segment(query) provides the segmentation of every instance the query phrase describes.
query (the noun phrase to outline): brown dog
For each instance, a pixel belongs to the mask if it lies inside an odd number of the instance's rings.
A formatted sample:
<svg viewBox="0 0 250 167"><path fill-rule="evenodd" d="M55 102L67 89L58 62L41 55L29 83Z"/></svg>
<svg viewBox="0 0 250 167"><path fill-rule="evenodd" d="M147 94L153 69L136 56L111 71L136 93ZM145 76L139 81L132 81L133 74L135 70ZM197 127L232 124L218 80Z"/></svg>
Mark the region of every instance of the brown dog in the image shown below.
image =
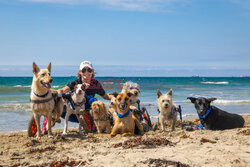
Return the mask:
<svg viewBox="0 0 250 167"><path fill-rule="evenodd" d="M136 126L137 126L141 134L143 133L143 127L140 122L133 114L130 110L130 99L132 95L131 93L118 93L116 92L112 94L115 98L116 106L116 114L115 119L114 126L110 135L110 137L114 136L117 134L121 134L122 138L124 136L130 136L134 135L135 127Z"/></svg>
<svg viewBox="0 0 250 167"><path fill-rule="evenodd" d="M105 105L104 102L100 101L96 101L92 103L91 108L91 115L93 116L95 125L96 125L97 131L98 134L103 133L106 129L106 133L108 133L108 135L111 131L111 127L110 118L111 114L109 114Z"/></svg>

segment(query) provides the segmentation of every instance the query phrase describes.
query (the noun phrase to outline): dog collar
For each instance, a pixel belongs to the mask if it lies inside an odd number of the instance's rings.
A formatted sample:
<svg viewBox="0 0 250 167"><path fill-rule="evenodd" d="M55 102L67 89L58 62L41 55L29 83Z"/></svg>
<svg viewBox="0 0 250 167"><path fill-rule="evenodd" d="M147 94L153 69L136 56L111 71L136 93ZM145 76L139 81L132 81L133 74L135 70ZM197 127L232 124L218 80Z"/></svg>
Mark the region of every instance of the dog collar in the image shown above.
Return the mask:
<svg viewBox="0 0 250 167"><path fill-rule="evenodd" d="M204 115L200 116L199 114L199 118L201 119L204 119L211 111L211 105L209 109Z"/></svg>
<svg viewBox="0 0 250 167"><path fill-rule="evenodd" d="M43 98L47 96L49 92L50 91L46 91L48 92L43 95L39 95L34 92L33 91L34 95L36 95L38 97L42 97Z"/></svg>
<svg viewBox="0 0 250 167"><path fill-rule="evenodd" d="M116 111L116 113L119 118L123 118L129 115L129 114L131 110L130 108L127 113L123 114L121 114Z"/></svg>

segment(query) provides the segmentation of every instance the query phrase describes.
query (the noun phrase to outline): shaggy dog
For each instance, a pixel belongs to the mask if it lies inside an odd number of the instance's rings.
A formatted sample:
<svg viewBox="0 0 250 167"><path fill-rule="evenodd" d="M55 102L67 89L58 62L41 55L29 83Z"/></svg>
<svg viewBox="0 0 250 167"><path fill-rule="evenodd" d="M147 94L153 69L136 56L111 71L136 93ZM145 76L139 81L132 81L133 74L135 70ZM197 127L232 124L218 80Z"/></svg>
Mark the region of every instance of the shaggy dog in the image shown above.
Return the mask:
<svg viewBox="0 0 250 167"><path fill-rule="evenodd" d="M130 104L130 109L138 109L139 105L138 107L138 98L140 94L140 89L138 84L136 83L134 83L130 81L127 82L123 85L121 93L129 93L131 94L130 101L131 99Z"/></svg>
<svg viewBox="0 0 250 167"><path fill-rule="evenodd" d="M177 119L177 115L176 106L173 101L172 98L172 89L170 89L168 93L164 94L161 93L160 90L157 90L157 100L159 108L159 120L160 126L162 131L165 131L165 121L171 121L172 123L172 132L173 130L174 132Z"/></svg>
<svg viewBox="0 0 250 167"><path fill-rule="evenodd" d="M96 101L92 103L91 108L91 115L93 116L95 125L97 129L97 133L103 133L105 130L108 135L111 131L111 124L110 122L112 118L111 113L108 112L104 102L100 101Z"/></svg>
<svg viewBox="0 0 250 167"><path fill-rule="evenodd" d="M244 121L243 117L237 114L235 114L229 113L218 108L214 106L211 106L210 103L215 100L217 99L215 98L207 98L201 97L197 98L193 97L189 97L186 99L190 99L193 104L194 104L200 119L201 124L207 129L214 130L221 130L237 128L242 128L244 125Z"/></svg>
<svg viewBox="0 0 250 167"><path fill-rule="evenodd" d="M30 105L33 112L37 127L37 138L39 138L41 134L40 123L40 117L43 115L47 117L48 119L48 136L52 138L52 133L51 128L54 123L59 121L61 115L63 111L63 101L59 98L56 104L52 94L52 93L50 89L51 87L50 82L51 84L53 80L51 77L51 63L48 65L46 69L41 69L35 64L37 63L33 63L33 74L34 74L31 88L30 101Z"/></svg>

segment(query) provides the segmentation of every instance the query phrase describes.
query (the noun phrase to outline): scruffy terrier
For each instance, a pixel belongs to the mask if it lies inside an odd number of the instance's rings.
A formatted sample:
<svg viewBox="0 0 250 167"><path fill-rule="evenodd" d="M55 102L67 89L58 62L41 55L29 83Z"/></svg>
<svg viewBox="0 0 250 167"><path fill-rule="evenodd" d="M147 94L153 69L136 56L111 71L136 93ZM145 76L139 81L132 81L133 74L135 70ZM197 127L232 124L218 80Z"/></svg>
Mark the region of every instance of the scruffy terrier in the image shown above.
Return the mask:
<svg viewBox="0 0 250 167"><path fill-rule="evenodd" d="M140 94L140 89L138 84L131 81L126 82L124 85L123 85L121 93L129 93L131 94L130 101L130 109L138 109L139 105L138 107L139 103L138 105L138 98Z"/></svg>
<svg viewBox="0 0 250 167"><path fill-rule="evenodd" d="M160 90L157 90L157 100L159 108L159 120L160 126L162 131L165 131L165 121L171 121L172 125L172 132L173 130L174 132L177 119L177 115L176 106L173 101L172 98L172 89L170 89L168 93L164 94L161 93Z"/></svg>

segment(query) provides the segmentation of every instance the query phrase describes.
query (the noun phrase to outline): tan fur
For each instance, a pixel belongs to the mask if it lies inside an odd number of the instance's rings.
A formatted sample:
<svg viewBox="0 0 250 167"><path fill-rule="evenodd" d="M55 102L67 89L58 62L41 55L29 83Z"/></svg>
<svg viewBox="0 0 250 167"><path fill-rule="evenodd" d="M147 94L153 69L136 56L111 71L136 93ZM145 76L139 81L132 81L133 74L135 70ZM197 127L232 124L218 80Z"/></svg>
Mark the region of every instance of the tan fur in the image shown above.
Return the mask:
<svg viewBox="0 0 250 167"><path fill-rule="evenodd" d="M115 114L116 108L116 101L115 103L116 99L115 97L112 97L110 101L108 110L113 116L113 122L115 122L116 112Z"/></svg>
<svg viewBox="0 0 250 167"><path fill-rule="evenodd" d="M137 126L142 134L143 132L143 127L138 119L134 116L132 112L130 112L129 115L123 118L120 118L116 115L115 117L114 126L110 135L111 138L117 134L121 134L121 136L129 136L134 135L135 126ZM119 114L124 114L128 112L130 105L130 100L131 94L129 93L113 93L113 94L116 98L116 109ZM125 108L122 108L121 105L125 104Z"/></svg>
<svg viewBox="0 0 250 167"><path fill-rule="evenodd" d="M63 102L61 99L55 107L55 103L53 99L47 102L38 104L32 103L30 103L31 108L33 112L36 122L38 131L37 132L37 137L39 138L41 133L40 124L40 117L43 115L47 117L48 119L48 137L52 136L52 133L51 128L53 124L59 120L61 115L63 111ZM52 94L50 88L45 87L43 83L48 84L51 82L51 78L50 74L51 70L51 62L46 69L40 69L34 62L33 64L33 73L34 73L30 97L31 100L43 100L51 98ZM39 95L44 95L48 91L49 91L48 95L45 97L38 97L32 92L34 92ZM54 108L54 112L52 114L52 112Z"/></svg>
<svg viewBox="0 0 250 167"><path fill-rule="evenodd" d="M100 101L96 101L92 103L91 108L91 115L93 116L95 125L96 125L97 131L97 133L103 133L105 130L108 135L111 131L111 126L107 109L104 102Z"/></svg>

